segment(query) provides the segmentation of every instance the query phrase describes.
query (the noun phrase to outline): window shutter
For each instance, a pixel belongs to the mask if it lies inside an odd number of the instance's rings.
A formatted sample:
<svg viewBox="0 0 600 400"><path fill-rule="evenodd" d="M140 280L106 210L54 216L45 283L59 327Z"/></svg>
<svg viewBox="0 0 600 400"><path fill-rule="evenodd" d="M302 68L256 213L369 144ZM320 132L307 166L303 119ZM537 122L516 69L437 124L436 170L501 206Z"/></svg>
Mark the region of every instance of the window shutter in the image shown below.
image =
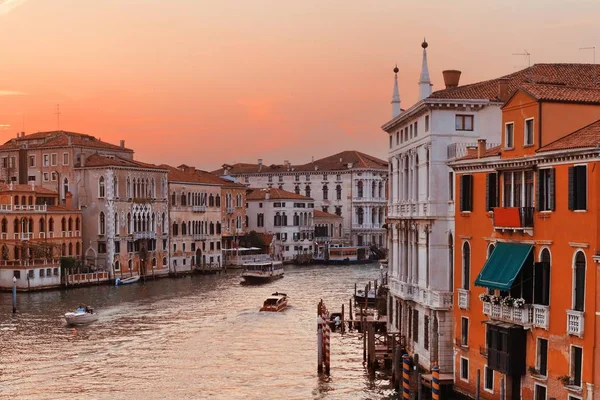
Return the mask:
<svg viewBox="0 0 600 400"><path fill-rule="evenodd" d="M486 211L490 211L491 207L490 201L491 199L490 187L491 188L490 182L491 174L487 174L486 177L486 194L485 207Z"/></svg>
<svg viewBox="0 0 600 400"><path fill-rule="evenodd" d="M544 170L539 170L537 176L537 187L535 204L535 208L539 211L544 211L546 207L545 208L546 203L542 204L542 202L545 197L543 191L544 187L543 180Z"/></svg>
<svg viewBox="0 0 600 400"><path fill-rule="evenodd" d="M490 201L491 201L490 205L490 209L494 209L493 208L498 206L498 174L496 173L492 173L491 176L491 182L490 186L491 192Z"/></svg>
<svg viewBox="0 0 600 400"><path fill-rule="evenodd" d="M549 209L551 210L555 210L555 170L553 167L549 172L549 181L547 191L548 191L549 203Z"/></svg>
<svg viewBox="0 0 600 400"><path fill-rule="evenodd" d="M576 190L576 200L575 205L577 210L587 210L587 168L584 166L579 166L575 168L576 184L575 182Z"/></svg>
<svg viewBox="0 0 600 400"><path fill-rule="evenodd" d="M467 187L467 194L468 198L467 199L468 211L473 211L473 176L468 174L467 179L468 184Z"/></svg>
<svg viewBox="0 0 600 400"><path fill-rule="evenodd" d="M575 178L574 167L569 167L568 170L568 209L570 210L574 210L574 206L575 206L574 202L575 198L574 189L575 189L574 178Z"/></svg>
<svg viewBox="0 0 600 400"><path fill-rule="evenodd" d="M465 211L465 195L464 197L465 189L465 175L461 175L460 180L460 211Z"/></svg>

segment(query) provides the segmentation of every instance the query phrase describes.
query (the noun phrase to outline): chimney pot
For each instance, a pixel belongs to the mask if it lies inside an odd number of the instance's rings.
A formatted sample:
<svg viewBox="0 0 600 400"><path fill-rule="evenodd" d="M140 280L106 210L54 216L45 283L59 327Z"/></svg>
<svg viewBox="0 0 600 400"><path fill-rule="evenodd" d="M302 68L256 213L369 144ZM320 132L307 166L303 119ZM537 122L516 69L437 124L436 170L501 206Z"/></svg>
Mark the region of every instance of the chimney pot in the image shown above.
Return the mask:
<svg viewBox="0 0 600 400"><path fill-rule="evenodd" d="M474 157L472 156L477 157L478 153L478 147L476 146L467 146L466 149L466 155L469 156Z"/></svg>
<svg viewBox="0 0 600 400"><path fill-rule="evenodd" d="M498 97L500 101L505 102L507 101L509 97L508 92L508 79L504 78L502 78L498 80Z"/></svg>
<svg viewBox="0 0 600 400"><path fill-rule="evenodd" d="M457 87L459 84L460 77L461 75L461 71L457 70L446 70L442 72L446 89Z"/></svg>
<svg viewBox="0 0 600 400"><path fill-rule="evenodd" d="M125 148L125 140L120 140L120 146L121 148Z"/></svg>
<svg viewBox="0 0 600 400"><path fill-rule="evenodd" d="M478 139L477 146L477 157L480 158L484 157L486 150L486 139Z"/></svg>

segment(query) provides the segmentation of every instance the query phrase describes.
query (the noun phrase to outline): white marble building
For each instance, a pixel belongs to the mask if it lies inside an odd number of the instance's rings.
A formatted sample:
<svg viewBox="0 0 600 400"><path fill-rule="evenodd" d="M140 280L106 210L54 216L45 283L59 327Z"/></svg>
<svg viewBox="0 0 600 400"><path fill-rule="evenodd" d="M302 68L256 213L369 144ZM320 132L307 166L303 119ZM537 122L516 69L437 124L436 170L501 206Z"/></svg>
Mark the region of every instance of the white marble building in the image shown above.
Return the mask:
<svg viewBox="0 0 600 400"><path fill-rule="evenodd" d="M392 119L381 127L388 134L390 191L388 206L388 227L390 268L389 329L406 336L408 352L419 355L420 365L429 370L436 361L444 373L451 373L453 368L452 295L453 285L454 201L455 197L453 173L447 165L447 160L466 155L466 146L477 145L478 139L486 139L488 148L500 142L501 108L513 79L522 79L519 73L503 78L458 87L460 71L444 71L445 89L432 93L427 57L427 42L423 42L421 75L418 83L420 100L406 110L401 109L397 78L398 68L394 69L394 90L392 100Z"/></svg>
<svg viewBox="0 0 600 400"><path fill-rule="evenodd" d="M289 261L300 255L304 256L311 255L314 250L314 224L313 220L314 200L308 197L278 189L262 188L251 191L246 197L247 203L248 230L266 234L273 235L272 246L272 255L275 260Z"/></svg>
<svg viewBox="0 0 600 400"><path fill-rule="evenodd" d="M386 232L384 227L386 214L388 167L387 162L357 151L345 151L340 153L304 164L292 165L288 160L281 164L264 165L262 158L255 164L237 163L233 165L224 164L222 169L213 172L222 175L230 175L252 188L276 188L313 198L315 208L327 212L343 216L343 239L354 245L367 245L374 244L383 248L387 247Z"/></svg>

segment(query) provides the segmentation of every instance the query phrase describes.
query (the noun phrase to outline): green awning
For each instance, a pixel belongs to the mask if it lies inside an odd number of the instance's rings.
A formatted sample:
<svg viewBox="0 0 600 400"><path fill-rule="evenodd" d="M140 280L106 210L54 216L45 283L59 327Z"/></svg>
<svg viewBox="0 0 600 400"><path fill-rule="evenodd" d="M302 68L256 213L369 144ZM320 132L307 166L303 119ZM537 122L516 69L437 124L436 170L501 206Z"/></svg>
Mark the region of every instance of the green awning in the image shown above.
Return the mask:
<svg viewBox="0 0 600 400"><path fill-rule="evenodd" d="M527 244L505 243L501 242L496 244L495 248L475 281L475 285L495 289L506 291L510 290L513 283L527 259L532 250L533 246Z"/></svg>

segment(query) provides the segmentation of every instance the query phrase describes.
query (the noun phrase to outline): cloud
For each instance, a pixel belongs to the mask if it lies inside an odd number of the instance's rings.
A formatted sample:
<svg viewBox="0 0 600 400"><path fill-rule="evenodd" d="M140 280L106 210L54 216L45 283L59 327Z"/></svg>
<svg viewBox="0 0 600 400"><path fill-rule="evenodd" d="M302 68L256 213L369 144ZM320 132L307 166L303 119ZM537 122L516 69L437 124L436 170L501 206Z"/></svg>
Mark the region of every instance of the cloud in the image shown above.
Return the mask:
<svg viewBox="0 0 600 400"><path fill-rule="evenodd" d="M28 0L0 0L0 15L8 14L10 12L15 8L22 4L26 2Z"/></svg>
<svg viewBox="0 0 600 400"><path fill-rule="evenodd" d="M13 96L26 95L27 93L19 91L5 90L0 90L0 96Z"/></svg>

